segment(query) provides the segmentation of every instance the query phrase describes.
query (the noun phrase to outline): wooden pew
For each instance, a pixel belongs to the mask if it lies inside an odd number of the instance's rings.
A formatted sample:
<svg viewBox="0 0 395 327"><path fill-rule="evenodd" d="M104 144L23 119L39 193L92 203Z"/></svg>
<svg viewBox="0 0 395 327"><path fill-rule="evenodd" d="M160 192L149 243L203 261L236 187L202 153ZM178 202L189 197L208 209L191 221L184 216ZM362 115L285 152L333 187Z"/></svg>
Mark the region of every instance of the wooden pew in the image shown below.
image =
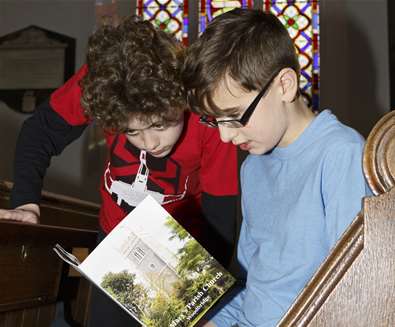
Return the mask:
<svg viewBox="0 0 395 327"><path fill-rule="evenodd" d="M277 326L343 327L390 327L395 326L395 150L395 110L383 117L375 126L368 137L364 152L363 164L365 176L375 196L367 197L363 200L363 208L343 235L329 255Z"/></svg>
<svg viewBox="0 0 395 327"><path fill-rule="evenodd" d="M5 221L0 221L0 327L49 327L55 316L56 304L60 301L64 302L65 314L69 323L73 326L84 326L86 322L90 289L90 285L86 280L75 273L69 271L69 266L63 263L52 250L54 244L59 243L69 250L77 250L87 253L95 247L98 227L98 205L52 194L47 192L43 192L40 224L36 225ZM5 209L8 205L9 195L12 184L7 182L0 182L0 207Z"/></svg>

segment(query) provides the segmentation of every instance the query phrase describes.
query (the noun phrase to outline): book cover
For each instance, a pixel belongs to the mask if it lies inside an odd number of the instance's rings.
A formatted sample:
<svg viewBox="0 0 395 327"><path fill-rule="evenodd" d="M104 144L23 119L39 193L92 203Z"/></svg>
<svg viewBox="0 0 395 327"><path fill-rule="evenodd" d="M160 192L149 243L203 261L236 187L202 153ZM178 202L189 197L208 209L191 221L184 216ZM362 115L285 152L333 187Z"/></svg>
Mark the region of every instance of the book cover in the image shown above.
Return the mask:
<svg viewBox="0 0 395 327"><path fill-rule="evenodd" d="M157 202L151 196L147 196L137 207L120 222L82 263L57 244L54 249L59 256L91 281L144 326L150 327L154 326L185 327L194 326L209 309L235 282L234 277L220 264Z"/></svg>

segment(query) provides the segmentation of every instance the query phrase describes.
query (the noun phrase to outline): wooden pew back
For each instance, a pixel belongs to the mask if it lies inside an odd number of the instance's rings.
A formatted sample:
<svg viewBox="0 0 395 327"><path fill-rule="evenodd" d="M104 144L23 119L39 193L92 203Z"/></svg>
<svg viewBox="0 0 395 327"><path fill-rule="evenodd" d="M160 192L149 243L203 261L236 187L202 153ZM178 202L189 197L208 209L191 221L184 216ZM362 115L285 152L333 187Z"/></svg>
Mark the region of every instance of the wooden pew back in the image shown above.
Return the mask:
<svg viewBox="0 0 395 327"><path fill-rule="evenodd" d="M74 324L83 326L86 321L90 287L87 281L79 277L72 277L69 273L68 267L57 257L52 248L57 243L70 250L74 248L83 248L91 250L95 247L97 235L97 218L99 206L92 204L44 192L41 216L41 223L37 225L5 221L0 221L0 327L45 327L50 325L55 316L56 302L64 300L67 311ZM12 184L5 182L0 182L0 207L5 208L8 204L10 188Z"/></svg>
<svg viewBox="0 0 395 327"><path fill-rule="evenodd" d="M369 327L386 326L395 326L395 147L395 110L383 117L376 125L368 137L364 152L363 165L366 178L375 196L365 198L363 202L363 208L302 292L278 325L282 327L289 326L331 326L364 326Z"/></svg>

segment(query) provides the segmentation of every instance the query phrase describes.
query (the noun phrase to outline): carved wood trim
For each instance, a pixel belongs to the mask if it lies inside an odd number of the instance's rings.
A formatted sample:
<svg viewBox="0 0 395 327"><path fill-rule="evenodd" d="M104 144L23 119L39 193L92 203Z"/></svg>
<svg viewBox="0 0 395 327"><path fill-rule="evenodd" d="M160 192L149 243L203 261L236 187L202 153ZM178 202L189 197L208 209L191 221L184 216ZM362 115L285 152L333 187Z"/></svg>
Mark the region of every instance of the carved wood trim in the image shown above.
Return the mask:
<svg viewBox="0 0 395 327"><path fill-rule="evenodd" d="M381 194L388 191L395 186L395 110L387 114L379 120L370 133L365 145L363 161L363 166L366 179L371 189L375 195Z"/></svg>
<svg viewBox="0 0 395 327"><path fill-rule="evenodd" d="M363 217L361 212L354 220L333 249L329 255L327 260L323 263L301 293L296 299L293 305L279 323L278 327L293 326L307 326L320 307L325 301L345 273L363 249Z"/></svg>

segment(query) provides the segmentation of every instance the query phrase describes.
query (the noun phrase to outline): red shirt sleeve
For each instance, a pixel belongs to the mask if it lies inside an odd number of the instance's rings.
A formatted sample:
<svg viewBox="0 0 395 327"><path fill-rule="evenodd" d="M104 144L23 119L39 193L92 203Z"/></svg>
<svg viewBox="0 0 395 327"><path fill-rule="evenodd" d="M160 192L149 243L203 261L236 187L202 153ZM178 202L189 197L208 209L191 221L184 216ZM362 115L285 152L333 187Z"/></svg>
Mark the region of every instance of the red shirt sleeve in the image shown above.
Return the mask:
<svg viewBox="0 0 395 327"><path fill-rule="evenodd" d="M238 172L237 147L230 143L223 143L220 138L218 129L207 127L201 124L200 124L202 146L201 167L200 178L202 187L202 191L214 196L233 196L238 194Z"/></svg>
<svg viewBox="0 0 395 327"><path fill-rule="evenodd" d="M86 124L90 122L89 117L85 116L84 111L81 105L81 89L79 85L80 81L87 72L87 66L85 65L80 68L78 72L73 76L61 87L54 92L52 94L50 98L50 104L54 111L55 111L66 121L71 125L74 126Z"/></svg>

